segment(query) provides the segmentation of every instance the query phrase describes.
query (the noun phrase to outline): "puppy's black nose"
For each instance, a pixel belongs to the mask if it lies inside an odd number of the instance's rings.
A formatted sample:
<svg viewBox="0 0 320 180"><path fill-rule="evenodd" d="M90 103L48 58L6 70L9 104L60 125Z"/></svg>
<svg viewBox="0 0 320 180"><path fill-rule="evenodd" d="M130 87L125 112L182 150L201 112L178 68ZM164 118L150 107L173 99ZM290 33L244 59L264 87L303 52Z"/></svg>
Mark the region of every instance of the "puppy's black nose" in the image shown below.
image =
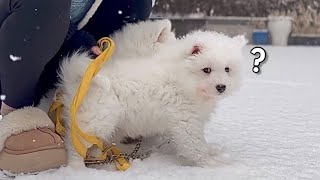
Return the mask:
<svg viewBox="0 0 320 180"><path fill-rule="evenodd" d="M219 93L223 93L225 91L226 87L226 85L222 84L218 84L217 86L216 84L216 88Z"/></svg>

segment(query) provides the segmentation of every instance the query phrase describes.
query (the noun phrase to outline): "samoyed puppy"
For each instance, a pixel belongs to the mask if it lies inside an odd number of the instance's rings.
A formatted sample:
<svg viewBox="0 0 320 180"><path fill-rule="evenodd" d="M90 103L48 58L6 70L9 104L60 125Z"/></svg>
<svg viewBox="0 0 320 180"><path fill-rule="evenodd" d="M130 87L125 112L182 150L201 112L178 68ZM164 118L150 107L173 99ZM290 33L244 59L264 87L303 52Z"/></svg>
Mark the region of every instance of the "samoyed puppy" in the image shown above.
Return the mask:
<svg viewBox="0 0 320 180"><path fill-rule="evenodd" d="M106 63L92 82L88 93L79 109L77 116L77 123L83 131L104 140L106 144L111 143L119 135L133 139L141 137L147 138L158 135L169 136L178 155L184 157L196 166L209 167L214 167L219 164L212 156L215 152L206 142L204 136L204 127L219 100L234 91L239 86L241 63L243 56L242 49L246 42L243 36L229 37L219 33L198 31L193 32L180 39L173 38L155 49L154 42L159 43L163 42L162 36L164 31L160 30L156 34L156 39L141 38L151 43L151 47L141 48L140 44L133 46L129 45L132 41L123 40L123 52L135 52L136 56L128 56L120 54L112 58L112 63ZM67 129L66 143L70 166L84 166L83 158L78 155L68 137L70 122L70 105L83 75L84 69L79 68L79 62L88 62L92 60L85 54L75 54L61 65L61 80L60 89L62 93L62 99L64 106L64 119ZM149 48L153 50L151 55Z"/></svg>

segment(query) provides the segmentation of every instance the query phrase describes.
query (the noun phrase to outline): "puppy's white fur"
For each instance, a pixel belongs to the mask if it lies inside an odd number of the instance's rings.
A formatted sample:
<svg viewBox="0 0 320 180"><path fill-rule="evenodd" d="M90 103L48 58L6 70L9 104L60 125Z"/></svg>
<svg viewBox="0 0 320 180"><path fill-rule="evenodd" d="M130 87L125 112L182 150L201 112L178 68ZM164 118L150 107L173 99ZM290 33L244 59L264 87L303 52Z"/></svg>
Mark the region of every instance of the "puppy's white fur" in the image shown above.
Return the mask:
<svg viewBox="0 0 320 180"><path fill-rule="evenodd" d="M204 127L219 98L233 91L238 85L240 64L243 56L241 49L246 43L243 37L231 38L218 33L196 31L181 39L170 41L145 56L137 52L134 48L144 51L144 46L152 41L142 37L142 42L136 46L125 45L133 41L119 40L124 43L119 48L125 52L136 52L136 58L127 59L119 54L113 58L113 63L107 63L93 80L90 89L79 110L77 117L77 122L83 131L96 136L110 143L119 134L135 138L140 136L145 137L157 135L169 135L172 139L179 155L184 156L196 165L203 166L213 166L217 164L210 155L210 147L206 144L204 136ZM77 89L84 70L80 64L85 64L91 61L85 54L76 54L62 64L61 71L61 89L63 93L63 100L65 115L64 120L69 124L69 107ZM67 141L70 165L83 164L83 160L75 151L69 139ZM219 84L227 85L225 92L219 93L215 87ZM204 73L203 68L211 68L211 73ZM226 66L230 68L229 74L225 70Z"/></svg>
<svg viewBox="0 0 320 180"><path fill-rule="evenodd" d="M119 31L115 33L111 36L116 45L116 48L113 57L117 58L117 59L145 57L151 56L164 44L172 42L176 40L174 33L171 30L172 26L170 21L166 19L163 20L145 21L135 24L129 24Z"/></svg>
<svg viewBox="0 0 320 180"><path fill-rule="evenodd" d="M129 60L133 58L145 57L150 57L157 53L161 48L169 43L176 41L175 34L171 31L172 27L171 22L167 19L163 19L165 20L143 21L138 23L128 24L118 31L112 34L110 38L114 41L115 45L115 50L110 61L107 62L111 65L116 58L116 61L123 60ZM66 72L75 80L79 80L82 76L88 66L92 61L90 58L84 58L87 60L79 61L72 61L79 58L78 52L76 52L71 59L71 60L72 65L64 65L67 66L72 66L72 69L77 69L75 71ZM68 58L62 62L69 63L70 59ZM85 56L85 54L80 54L80 56Z"/></svg>

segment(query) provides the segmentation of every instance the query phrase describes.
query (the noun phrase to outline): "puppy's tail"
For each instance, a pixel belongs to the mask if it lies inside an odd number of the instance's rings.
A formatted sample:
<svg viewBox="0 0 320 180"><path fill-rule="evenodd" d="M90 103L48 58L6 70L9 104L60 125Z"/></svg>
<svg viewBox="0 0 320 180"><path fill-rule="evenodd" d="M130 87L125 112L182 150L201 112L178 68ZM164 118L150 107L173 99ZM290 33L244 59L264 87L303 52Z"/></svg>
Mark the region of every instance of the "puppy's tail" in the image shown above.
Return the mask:
<svg viewBox="0 0 320 180"><path fill-rule="evenodd" d="M61 89L69 88L69 90L73 89L74 88L78 88L85 73L90 64L94 60L90 57L88 53L78 52L77 52L65 59L61 64L59 74L60 80L59 87L61 87ZM93 78L90 86L95 86L95 88L102 88L106 92L110 90L111 86L110 82L108 78L98 73L94 79Z"/></svg>
<svg viewBox="0 0 320 180"><path fill-rule="evenodd" d="M88 53L79 52L75 52L75 53L63 60L60 66L59 72L58 73L60 80L60 85L63 84L67 84L80 83L81 80L86 70L86 69L92 61Z"/></svg>

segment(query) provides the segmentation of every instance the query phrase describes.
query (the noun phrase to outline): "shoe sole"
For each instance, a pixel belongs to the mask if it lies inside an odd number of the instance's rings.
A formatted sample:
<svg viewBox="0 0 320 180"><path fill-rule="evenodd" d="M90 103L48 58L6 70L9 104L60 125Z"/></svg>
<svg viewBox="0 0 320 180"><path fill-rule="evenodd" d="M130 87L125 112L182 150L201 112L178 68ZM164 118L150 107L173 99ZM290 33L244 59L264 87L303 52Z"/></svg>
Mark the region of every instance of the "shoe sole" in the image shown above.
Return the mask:
<svg viewBox="0 0 320 180"><path fill-rule="evenodd" d="M4 151L3 150L0 154L0 169L6 174L10 176L13 176L23 174L32 174L43 171L60 167L67 164L67 159L66 152L64 148L59 148L61 149L50 149L24 154L17 155L13 154L10 154Z"/></svg>

